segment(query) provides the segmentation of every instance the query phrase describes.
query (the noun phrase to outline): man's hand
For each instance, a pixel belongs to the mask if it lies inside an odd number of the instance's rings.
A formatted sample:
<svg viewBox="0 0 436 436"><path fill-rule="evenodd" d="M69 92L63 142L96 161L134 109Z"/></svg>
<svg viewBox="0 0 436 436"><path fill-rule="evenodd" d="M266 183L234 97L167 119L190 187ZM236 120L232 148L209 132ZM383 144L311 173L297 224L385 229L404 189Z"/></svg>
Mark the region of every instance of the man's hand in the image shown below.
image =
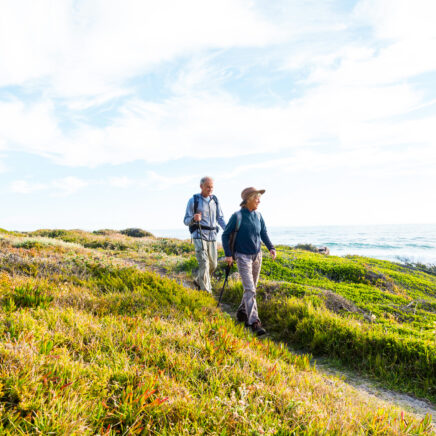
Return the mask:
<svg viewBox="0 0 436 436"><path fill-rule="evenodd" d="M230 266L232 266L233 262L233 257L225 257L225 262Z"/></svg>
<svg viewBox="0 0 436 436"><path fill-rule="evenodd" d="M201 212L199 213L194 214L194 218L193 216L194 221L198 221L197 222L201 221L201 216L202 216Z"/></svg>
<svg viewBox="0 0 436 436"><path fill-rule="evenodd" d="M273 262L276 258L276 251L277 250L274 249L270 250L270 254L272 258Z"/></svg>

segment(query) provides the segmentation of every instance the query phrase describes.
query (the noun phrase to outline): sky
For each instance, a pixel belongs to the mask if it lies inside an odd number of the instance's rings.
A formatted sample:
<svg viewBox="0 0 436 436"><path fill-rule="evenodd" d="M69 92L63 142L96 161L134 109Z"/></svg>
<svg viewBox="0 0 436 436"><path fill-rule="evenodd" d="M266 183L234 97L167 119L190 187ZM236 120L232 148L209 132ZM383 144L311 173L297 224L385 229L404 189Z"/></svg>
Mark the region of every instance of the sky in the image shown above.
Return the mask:
<svg viewBox="0 0 436 436"><path fill-rule="evenodd" d="M121 229L134 226L149 230L182 228L187 200L199 190L199 178L212 175L226 219L239 207L241 190L249 186L266 190L259 208L268 226L283 226L436 223L436 2L432 0L266 0L183 0L117 0L1 0L0 5L0 227L12 230L33 230L41 228Z"/></svg>

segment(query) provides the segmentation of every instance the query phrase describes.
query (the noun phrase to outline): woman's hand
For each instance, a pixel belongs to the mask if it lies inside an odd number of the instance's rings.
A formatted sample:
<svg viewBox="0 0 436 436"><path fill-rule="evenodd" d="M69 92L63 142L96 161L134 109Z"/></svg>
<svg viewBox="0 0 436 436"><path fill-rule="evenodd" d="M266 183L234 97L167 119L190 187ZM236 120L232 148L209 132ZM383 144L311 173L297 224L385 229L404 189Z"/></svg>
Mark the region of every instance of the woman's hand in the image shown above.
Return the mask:
<svg viewBox="0 0 436 436"><path fill-rule="evenodd" d="M272 258L273 262L276 258L276 251L277 250L274 249L270 250L270 254Z"/></svg>
<svg viewBox="0 0 436 436"><path fill-rule="evenodd" d="M233 262L233 257L225 257L225 262L230 266L232 266Z"/></svg>

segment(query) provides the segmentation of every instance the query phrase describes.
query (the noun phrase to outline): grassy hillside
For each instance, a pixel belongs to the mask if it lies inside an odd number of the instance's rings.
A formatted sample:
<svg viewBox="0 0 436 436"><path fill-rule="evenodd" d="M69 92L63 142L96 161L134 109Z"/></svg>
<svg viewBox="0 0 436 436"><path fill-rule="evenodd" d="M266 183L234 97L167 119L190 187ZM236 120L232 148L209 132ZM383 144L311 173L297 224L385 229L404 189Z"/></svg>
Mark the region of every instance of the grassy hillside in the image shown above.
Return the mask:
<svg viewBox="0 0 436 436"><path fill-rule="evenodd" d="M409 392L436 402L436 276L391 262L355 256L344 258L323 255L281 247L275 263L265 256L258 300L260 316L275 337L319 355L332 357L344 364L376 377L392 388ZM233 303L239 302L242 292L241 283L233 283L227 297Z"/></svg>
<svg viewBox="0 0 436 436"><path fill-rule="evenodd" d="M149 237L133 238L116 232L104 231L94 234L78 231L47 231L23 235L9 232L0 233L0 434L181 434L252 435L275 434L430 434L429 419L418 421L409 415L359 395L336 378L325 378L309 365L308 357L291 354L284 345L267 340L260 341L216 308L215 299L181 285L195 265L191 245L186 242ZM313 312L362 325L365 313L343 316L320 307L327 302L316 290L340 291L315 285L318 266L313 271L313 282L306 282L294 267L296 282L281 276L291 258L310 263L310 254L290 251L273 264L265 263L261 308L268 328L292 342L292 325L287 317L294 317L292 302L307 308L303 319L311 320ZM280 299L289 310L276 317L271 310ZM228 298L237 300L240 285L232 283ZM410 328L416 334L415 339L426 343L426 333ZM286 317L289 334L285 335L280 325ZM342 288L346 284L328 278ZM426 287L419 296L425 300ZM374 327L381 315L369 327Z"/></svg>

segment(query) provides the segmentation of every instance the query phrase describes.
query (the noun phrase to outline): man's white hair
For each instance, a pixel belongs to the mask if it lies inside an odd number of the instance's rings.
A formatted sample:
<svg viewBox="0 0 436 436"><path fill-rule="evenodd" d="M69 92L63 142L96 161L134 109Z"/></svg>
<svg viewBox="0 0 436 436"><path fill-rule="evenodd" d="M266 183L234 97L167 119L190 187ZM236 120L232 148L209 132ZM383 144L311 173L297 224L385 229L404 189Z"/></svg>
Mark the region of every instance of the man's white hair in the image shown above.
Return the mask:
<svg viewBox="0 0 436 436"><path fill-rule="evenodd" d="M200 181L200 185L203 185L205 182L211 180L209 181L213 181L213 178L208 176L203 176L205 177L202 177Z"/></svg>

